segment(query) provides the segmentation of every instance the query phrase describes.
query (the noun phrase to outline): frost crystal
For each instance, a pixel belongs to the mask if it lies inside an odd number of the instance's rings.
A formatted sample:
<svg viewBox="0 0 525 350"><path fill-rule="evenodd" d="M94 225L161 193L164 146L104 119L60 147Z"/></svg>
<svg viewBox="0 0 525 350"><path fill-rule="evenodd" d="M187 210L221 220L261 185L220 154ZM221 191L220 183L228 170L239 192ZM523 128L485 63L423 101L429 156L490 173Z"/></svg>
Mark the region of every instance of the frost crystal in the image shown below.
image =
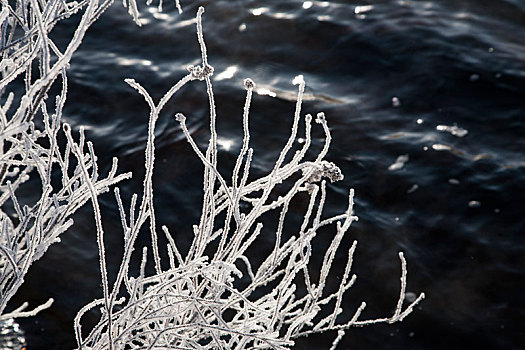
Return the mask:
<svg viewBox="0 0 525 350"><path fill-rule="evenodd" d="M344 177L339 167L338 167L332 162L324 161L323 159L315 170L309 176L306 181L311 184L315 182L320 182L323 177L328 178L332 183L338 181L342 180ZM302 170L304 174L307 170Z"/></svg>
<svg viewBox="0 0 525 350"><path fill-rule="evenodd" d="M201 81L210 76L213 75L214 69L212 66L206 64L203 67L199 66L195 66L191 65L187 67L187 69L191 74L192 79L196 79Z"/></svg>

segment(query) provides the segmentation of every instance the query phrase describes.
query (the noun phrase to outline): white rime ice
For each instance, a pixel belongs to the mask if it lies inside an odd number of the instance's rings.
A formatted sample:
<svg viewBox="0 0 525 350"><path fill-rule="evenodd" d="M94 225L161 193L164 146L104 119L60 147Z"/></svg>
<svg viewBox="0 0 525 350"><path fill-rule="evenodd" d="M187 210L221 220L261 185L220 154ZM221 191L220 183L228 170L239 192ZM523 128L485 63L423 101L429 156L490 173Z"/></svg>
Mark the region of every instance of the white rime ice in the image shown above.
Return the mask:
<svg viewBox="0 0 525 350"><path fill-rule="evenodd" d="M0 84L0 189L0 320L14 317L31 316L52 304L52 299L28 312L26 303L6 314L5 308L8 302L19 289L30 266L43 255L51 244L60 241L60 235L74 223L70 216L90 199L108 190L111 185L131 176L127 174L117 175L117 159L108 175L99 174L93 145L85 140L84 130L80 129L77 137L73 136L70 126L62 121L62 111L66 101L68 84L66 70L73 54L79 46L87 30L101 9L98 1L74 1L54 0L42 1L20 1L13 2L2 1L0 16L0 41L1 45ZM81 18L68 46L61 48L54 44L52 30L57 22L74 14ZM17 191L28 183L36 174L41 185L41 190L31 204L17 196ZM18 96L10 90L16 84L23 85L26 91ZM57 86L58 94L49 97L51 86ZM66 139L65 145L59 146L58 136Z"/></svg>
<svg viewBox="0 0 525 350"><path fill-rule="evenodd" d="M327 216L324 212L328 184L341 180L344 176L337 165L325 159L331 142L330 130L324 112L314 116L301 112L305 81L301 74L294 79L298 94L288 139L268 173L256 178L250 175L254 153L250 145L249 117L255 84L250 78L244 81L246 96L242 118L243 142L230 174L218 162L217 114L211 77L214 71L208 60L202 25L203 7L198 10L196 31L202 57L201 65L188 67L188 72L157 101L141 84L130 78L125 82L140 94L150 109L142 193L133 195L128 206L122 199L119 188L113 189L121 218L124 252L116 276L108 276L102 219L98 196L132 174L117 174L117 159L108 174L99 173L95 146L87 140L83 129L75 130L61 119L67 95L67 66L90 25L111 5L112 1L23 0L11 3L3 0L0 15L0 38L2 59L0 65L0 320L33 315L52 304L52 298L28 312L26 303L6 313L6 305L20 287L29 268L73 223L71 215L87 202L91 203L96 230L102 286L101 297L82 307L73 321L78 349L289 349L298 337L332 330L337 332L330 349L335 349L348 328L382 322L392 323L403 320L424 297L423 292L405 305L407 268L403 254L399 253L401 264L400 292L393 316L363 320L364 302L353 312L343 311L345 294L357 280L351 272L357 242L349 243L344 271L334 271L336 254L347 241L347 231L357 218L353 213L354 191L349 190L346 210L339 215ZM210 138L206 149L201 149L187 128L186 121L191 115L176 114L175 118L193 151L204 166L203 198L200 220L193 227L193 241L187 251L181 251L167 227L158 225L154 205L153 173L155 166L155 127L164 107L177 92L187 84L202 84L208 95ZM53 42L53 28L57 22L71 16L79 16L78 25L68 46L60 48ZM17 191L29 181L41 182L41 191L32 203L17 197ZM303 217L295 229L287 224L291 202L298 200L305 202ZM321 228L327 247L316 260L323 262L319 270L311 262ZM324 134L324 143L316 155L310 148L312 128L319 128ZM97 324L82 328L84 314L93 309L99 310ZM134 20L140 25L138 5L135 0L123 0ZM138 235L150 231L152 246L141 249L136 243ZM272 232L274 247L259 248L259 240ZM278 219L273 226L263 217L272 211ZM17 96L12 84L23 84L26 92ZM140 260L140 272L129 271L135 259ZM262 260L251 259L255 245ZM165 236L168 245L159 244L159 235ZM335 280L339 281L335 290L328 285ZM50 91L59 91L55 96L49 96Z"/></svg>
<svg viewBox="0 0 525 350"><path fill-rule="evenodd" d="M425 295L421 295L404 307L406 283L406 263L403 253L399 254L402 269L400 295L393 315L385 318L363 320L360 316L367 304L363 302L350 319L340 322L344 294L357 280L351 269L357 242L353 242L347 253L346 269L340 274L340 284L335 292L327 292L327 280L337 273L332 270L336 254L350 226L357 218L353 213L353 190L349 190L347 210L343 213L329 218L323 215L326 193L326 178L331 182L342 180L341 170L333 163L325 160L331 138L325 115L319 112L315 121L325 133L325 144L315 157L306 157L311 144L312 115L301 116L302 96L306 85L301 75L293 80L298 87L298 96L289 137L273 167L267 175L249 181L253 150L250 146L249 114L255 82L245 79L246 97L243 116L243 143L231 174L226 176L218 164L216 124L217 120L211 76L214 69L209 65L202 30L202 14L204 10L200 8L197 15L197 35L202 55L202 66L190 66L187 73L157 103L137 81L128 78L127 83L143 96L150 109L144 185L138 214L124 207L118 189L115 193L122 217L125 251L115 284L110 288L104 287L103 298L94 301L81 310L74 321L79 349L96 349L288 349L297 337L332 330L339 331L331 348L336 347L348 328L381 322L401 321ZM206 150L200 149L186 126L187 116L177 112L175 117L191 147L204 166L203 202L200 222L193 227L194 239L185 255L178 248L167 227L161 226L169 244L165 247L159 246L155 210L153 206L154 132L155 124L168 100L185 84L204 82L209 101L210 139ZM133 276L128 272L137 236L146 225L149 229L153 243L152 254L156 273L146 276L144 267L148 264L148 250L143 250L140 274ZM333 233L323 259L320 274L313 273L311 263L312 247L320 229L332 226ZM302 223L291 235L283 230L290 204L295 197L302 197L308 204ZM274 231L274 246L266 251L257 250L264 258L256 264L248 253L264 232ZM82 316L89 310L96 307L103 311L98 323L86 334L81 327ZM263 227L262 215L274 210L280 218L274 227ZM305 128L304 142L299 150L293 150L301 122ZM160 249L166 249L169 262L160 262ZM103 261L103 233L101 228L98 234ZM277 191L282 193L278 198L271 195Z"/></svg>

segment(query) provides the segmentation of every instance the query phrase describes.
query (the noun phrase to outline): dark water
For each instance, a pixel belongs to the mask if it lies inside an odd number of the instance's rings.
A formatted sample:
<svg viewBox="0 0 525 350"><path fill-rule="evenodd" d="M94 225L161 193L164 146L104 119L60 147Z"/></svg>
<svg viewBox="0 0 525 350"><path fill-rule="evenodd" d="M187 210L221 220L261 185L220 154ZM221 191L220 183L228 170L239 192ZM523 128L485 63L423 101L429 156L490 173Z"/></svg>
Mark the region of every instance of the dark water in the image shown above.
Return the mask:
<svg viewBox="0 0 525 350"><path fill-rule="evenodd" d="M391 315L397 298L400 269L396 252L403 250L408 262L408 292L426 291L427 299L403 323L351 329L338 349L525 349L525 205L525 2L520 0L362 1L211 1L183 2L186 11L180 17L169 3L162 14L143 8L144 27L137 29L119 3L114 5L90 30L71 64L67 119L75 128L85 125L103 164L118 155L124 170L135 170L134 180L121 184L127 197L133 191L140 191L148 111L143 100L123 82L123 78L134 77L158 100L185 72L186 65L200 62L193 20L198 5L205 5L204 26L210 62L215 68L215 87L219 118L219 136L224 164L230 164L239 148L244 92L241 81L249 76L261 87L275 92L277 97L255 96L251 122L254 133L255 167L262 172L270 167L286 139L294 107L293 76L303 73L308 86L304 113L326 112L334 141L328 159L340 165L346 180L329 187L329 212L343 211L347 187L355 187L359 220L350 230L348 239L359 239L354 267L359 279L344 304L351 313L363 299L369 304L363 318ZM93 220L88 206L75 217L76 225L33 267L13 305L27 299L33 305L54 297L55 307L21 323L30 349L70 349L75 345L71 321L79 308L101 294ZM158 221L169 226L182 246L189 244L188 230L198 219L200 204L201 165L191 152L172 116L177 112L185 113L194 136L204 145L207 138L207 103L202 83L186 86L169 104L157 127L158 149L155 183ZM114 269L120 258L121 233L112 197L103 197L109 257ZM297 349L328 349L334 333L298 341Z"/></svg>

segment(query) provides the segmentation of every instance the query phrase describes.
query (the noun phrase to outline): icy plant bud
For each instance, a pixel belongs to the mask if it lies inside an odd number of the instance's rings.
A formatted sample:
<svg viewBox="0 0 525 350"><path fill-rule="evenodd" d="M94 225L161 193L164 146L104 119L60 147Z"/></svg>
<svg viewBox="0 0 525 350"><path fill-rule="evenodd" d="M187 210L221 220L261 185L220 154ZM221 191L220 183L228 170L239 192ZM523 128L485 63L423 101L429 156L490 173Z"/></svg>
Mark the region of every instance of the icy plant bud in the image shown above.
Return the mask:
<svg viewBox="0 0 525 350"><path fill-rule="evenodd" d="M191 74L193 79L202 81L203 80L208 76L212 76L214 71L213 67L207 64L206 63L203 67L190 65L186 68Z"/></svg>
<svg viewBox="0 0 525 350"><path fill-rule="evenodd" d="M248 78L244 80L244 86L246 90L250 89L254 89L256 88L256 84L250 79Z"/></svg>
<svg viewBox="0 0 525 350"><path fill-rule="evenodd" d="M309 177L306 182L310 183L319 182L324 177L328 178L332 183L338 181L342 180L344 177L339 167L338 167L332 162L325 161L321 161L321 165L319 168L315 169L313 173Z"/></svg>
<svg viewBox="0 0 525 350"><path fill-rule="evenodd" d="M303 84L305 83L303 75L299 75L295 77L292 82L294 85Z"/></svg>

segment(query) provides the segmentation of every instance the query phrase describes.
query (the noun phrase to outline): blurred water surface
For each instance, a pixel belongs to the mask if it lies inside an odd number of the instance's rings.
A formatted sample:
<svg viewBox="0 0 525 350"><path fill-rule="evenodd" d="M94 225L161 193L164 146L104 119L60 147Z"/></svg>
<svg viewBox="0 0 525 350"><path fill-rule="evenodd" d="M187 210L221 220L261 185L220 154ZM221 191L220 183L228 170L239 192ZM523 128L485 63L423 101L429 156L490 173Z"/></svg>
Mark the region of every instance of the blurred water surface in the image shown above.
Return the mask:
<svg viewBox="0 0 525 350"><path fill-rule="evenodd" d="M148 113L145 103L123 80L131 76L145 86L157 101L186 71L186 65L200 63L194 17L198 6L205 6L204 27L210 63L215 68L214 83L218 113L219 141L224 172L231 168L242 141L241 119L244 96L242 81L248 77L271 96L255 95L251 115L255 172L268 172L287 138L292 118L296 91L290 80L302 73L307 83L304 113L325 111L334 139L328 159L340 165L346 180L329 186L329 213L344 210L348 187L355 187L358 221L349 231L348 245L353 238L360 241L354 264L358 279L343 305L352 313L363 299L369 306L362 317L389 316L396 304L400 271L397 252L403 250L408 262L408 291L426 291L427 299L404 323L349 330L339 349L525 349L525 228L523 200L525 196L525 2L519 0L349 1L216 0L212 1L181 1L186 11L180 16L168 1L162 13L154 7L142 7L142 28L137 28L119 2L109 9L89 31L71 64L66 119L75 128L85 126L103 164L109 165L112 156L119 156L123 170L134 170L134 179L121 185L125 198L140 190ZM55 297L54 307L35 317L20 321L29 349L72 349L75 345L72 320L79 308L101 294L93 220L88 206L75 216L76 224L31 270L13 305L26 300L33 305ZM207 102L203 84L190 84L169 103L158 123L155 185L158 222L168 225L183 249L189 245L191 224L197 223L201 201L202 167L188 146L172 115L183 111L194 136L204 148L207 138ZM112 196L103 197L110 269L113 275L120 261L122 236ZM328 349L334 333L299 340L296 349ZM69 33L65 24L55 30L67 40ZM314 147L319 147L321 132L314 131Z"/></svg>

